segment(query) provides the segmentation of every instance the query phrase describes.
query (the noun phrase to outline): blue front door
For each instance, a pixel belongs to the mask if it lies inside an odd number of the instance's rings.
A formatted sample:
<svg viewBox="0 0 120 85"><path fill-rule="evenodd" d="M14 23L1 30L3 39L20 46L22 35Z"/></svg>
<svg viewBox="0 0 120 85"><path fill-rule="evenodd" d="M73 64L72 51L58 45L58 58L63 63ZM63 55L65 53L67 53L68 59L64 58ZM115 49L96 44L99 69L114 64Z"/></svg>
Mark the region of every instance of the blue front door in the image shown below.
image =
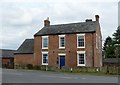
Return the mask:
<svg viewBox="0 0 120 85"><path fill-rule="evenodd" d="M65 56L60 56L60 70L64 65L65 67Z"/></svg>

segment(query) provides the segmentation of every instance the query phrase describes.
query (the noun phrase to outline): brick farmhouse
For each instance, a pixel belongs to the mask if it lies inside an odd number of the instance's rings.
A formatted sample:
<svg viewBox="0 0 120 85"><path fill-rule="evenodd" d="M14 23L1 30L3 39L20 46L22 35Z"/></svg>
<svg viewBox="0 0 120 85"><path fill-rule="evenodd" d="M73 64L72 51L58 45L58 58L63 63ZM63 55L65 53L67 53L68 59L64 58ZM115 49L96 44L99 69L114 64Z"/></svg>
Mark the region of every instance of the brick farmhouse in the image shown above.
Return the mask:
<svg viewBox="0 0 120 85"><path fill-rule="evenodd" d="M62 68L63 67L70 67L70 68L82 66L89 67L101 67L102 65L102 41L101 30L99 20L99 15L95 15L95 21L92 21L92 19L88 19L84 21L86 22L71 23L67 24L51 25L49 19L45 20L44 21L44 27L34 35L34 38L31 45L27 44L22 48L20 54L18 53L14 55L16 56L15 58L16 64L28 64L28 61L35 66L37 65L38 66L46 65L54 67ZM33 46L30 53L25 50L24 48L27 48L27 50L30 50L31 46ZM20 48L17 50L20 51ZM29 43L29 40L28 41ZM20 63L21 62L23 63Z"/></svg>

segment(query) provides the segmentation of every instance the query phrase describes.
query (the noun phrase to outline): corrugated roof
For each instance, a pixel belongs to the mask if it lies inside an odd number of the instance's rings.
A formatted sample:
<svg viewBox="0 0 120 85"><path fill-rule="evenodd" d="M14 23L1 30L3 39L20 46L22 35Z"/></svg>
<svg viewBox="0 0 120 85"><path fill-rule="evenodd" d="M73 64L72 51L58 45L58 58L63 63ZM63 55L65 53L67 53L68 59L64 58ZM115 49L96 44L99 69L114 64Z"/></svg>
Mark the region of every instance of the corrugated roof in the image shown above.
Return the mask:
<svg viewBox="0 0 120 85"><path fill-rule="evenodd" d="M76 33L80 33L95 32L96 31L96 27L97 23L96 21L90 21L86 22L74 23L67 24L53 25L43 27L42 29L35 34L35 36L42 35L50 35L61 34Z"/></svg>
<svg viewBox="0 0 120 85"><path fill-rule="evenodd" d="M24 54L28 53L29 55L29 53L33 53L34 47L34 39L26 39L17 50L15 53L16 54Z"/></svg>
<svg viewBox="0 0 120 85"><path fill-rule="evenodd" d="M4 49L0 49L0 57L5 58L14 58L14 54L15 50Z"/></svg>

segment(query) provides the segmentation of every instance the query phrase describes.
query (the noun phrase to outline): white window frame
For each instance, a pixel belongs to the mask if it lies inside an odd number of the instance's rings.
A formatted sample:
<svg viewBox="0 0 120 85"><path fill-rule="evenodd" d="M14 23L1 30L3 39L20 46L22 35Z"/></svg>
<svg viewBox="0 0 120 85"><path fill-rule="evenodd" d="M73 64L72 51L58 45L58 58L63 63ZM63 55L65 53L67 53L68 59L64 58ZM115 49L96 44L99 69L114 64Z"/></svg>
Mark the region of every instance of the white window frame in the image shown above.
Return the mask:
<svg viewBox="0 0 120 85"><path fill-rule="evenodd" d="M83 34L77 34L77 48L85 48L85 34L81 33ZM80 36L84 36L84 46L79 46L78 43L78 37Z"/></svg>
<svg viewBox="0 0 120 85"><path fill-rule="evenodd" d="M46 38L48 39L48 45L49 47L49 40L48 36L42 36L42 45L42 49L48 49L48 47L45 47L43 46L44 44L43 39Z"/></svg>
<svg viewBox="0 0 120 85"><path fill-rule="evenodd" d="M58 55L60 56L64 55L65 56L67 54L63 53L59 53Z"/></svg>
<svg viewBox="0 0 120 85"><path fill-rule="evenodd" d="M48 65L48 63L43 63L43 54L47 54L48 56L48 52L46 51L47 52L42 52L42 65ZM48 62L49 60L49 55L48 57Z"/></svg>
<svg viewBox="0 0 120 85"><path fill-rule="evenodd" d="M85 51L77 51L77 66L86 66L86 58ZM84 64L79 64L79 54L84 54Z"/></svg>
<svg viewBox="0 0 120 85"><path fill-rule="evenodd" d="M59 35L59 49L65 49L65 35ZM64 47L61 47L60 43L61 45L61 37L64 37Z"/></svg>

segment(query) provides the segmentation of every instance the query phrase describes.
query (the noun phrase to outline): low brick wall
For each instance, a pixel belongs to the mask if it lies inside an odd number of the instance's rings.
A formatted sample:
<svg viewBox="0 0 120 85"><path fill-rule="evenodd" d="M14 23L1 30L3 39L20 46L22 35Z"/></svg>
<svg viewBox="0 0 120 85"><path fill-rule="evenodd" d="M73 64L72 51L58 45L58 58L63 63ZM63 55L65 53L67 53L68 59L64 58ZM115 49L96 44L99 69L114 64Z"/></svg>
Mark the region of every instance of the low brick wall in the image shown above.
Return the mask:
<svg viewBox="0 0 120 85"><path fill-rule="evenodd" d="M63 67L62 69L57 68L57 67L43 66L32 66L32 64L30 65L17 65L16 68L19 69L17 68L28 69L40 70L47 71L45 70L50 71L57 71L70 72L72 71L74 73L87 72L96 73L96 72L100 73L98 72L103 73L116 75L120 75L120 71L118 70L120 70L120 66L111 66L97 67L80 67L72 68L72 69L67 67Z"/></svg>

